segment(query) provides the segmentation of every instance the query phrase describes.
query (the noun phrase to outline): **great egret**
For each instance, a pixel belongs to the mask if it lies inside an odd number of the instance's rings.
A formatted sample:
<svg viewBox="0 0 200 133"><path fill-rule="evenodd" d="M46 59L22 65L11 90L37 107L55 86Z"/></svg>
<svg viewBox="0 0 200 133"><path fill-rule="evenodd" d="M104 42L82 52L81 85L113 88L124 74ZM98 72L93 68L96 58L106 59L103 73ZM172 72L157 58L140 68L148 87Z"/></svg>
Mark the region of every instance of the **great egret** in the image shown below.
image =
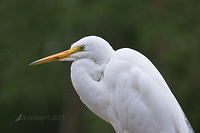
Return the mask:
<svg viewBox="0 0 200 133"><path fill-rule="evenodd" d="M73 44L69 50L38 60L29 65L35 65L55 61L73 61L71 68L71 79L74 87L80 98L85 105L98 116L111 124L117 133L192 133L194 132L190 124L177 101L163 78L159 72L149 59L137 51L127 48L123 48L116 51L110 46L108 42L101 38L96 36L89 36L81 39Z"/></svg>

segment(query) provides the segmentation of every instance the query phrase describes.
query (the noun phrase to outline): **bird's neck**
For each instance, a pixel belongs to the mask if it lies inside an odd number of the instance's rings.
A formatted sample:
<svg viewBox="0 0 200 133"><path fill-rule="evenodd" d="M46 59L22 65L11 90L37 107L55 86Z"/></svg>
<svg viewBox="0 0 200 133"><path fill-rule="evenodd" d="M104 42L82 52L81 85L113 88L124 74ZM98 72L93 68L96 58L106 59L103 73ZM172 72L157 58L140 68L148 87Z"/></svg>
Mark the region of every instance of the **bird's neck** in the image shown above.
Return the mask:
<svg viewBox="0 0 200 133"><path fill-rule="evenodd" d="M107 49L109 50L99 51L98 50L98 54L94 54L92 57L92 60L97 64L100 66L105 65L103 64L108 64L105 62L108 62L113 54L114 54L115 51L112 49Z"/></svg>
<svg viewBox="0 0 200 133"><path fill-rule="evenodd" d="M93 61L88 59L82 59L73 62L71 68L71 77L73 85L80 98L85 105L97 115L103 119L107 121L110 121L107 113L108 111L106 110L110 109L110 103L107 103L109 98L109 93L107 92L107 88L104 86L103 81L103 72L102 67L97 64Z"/></svg>

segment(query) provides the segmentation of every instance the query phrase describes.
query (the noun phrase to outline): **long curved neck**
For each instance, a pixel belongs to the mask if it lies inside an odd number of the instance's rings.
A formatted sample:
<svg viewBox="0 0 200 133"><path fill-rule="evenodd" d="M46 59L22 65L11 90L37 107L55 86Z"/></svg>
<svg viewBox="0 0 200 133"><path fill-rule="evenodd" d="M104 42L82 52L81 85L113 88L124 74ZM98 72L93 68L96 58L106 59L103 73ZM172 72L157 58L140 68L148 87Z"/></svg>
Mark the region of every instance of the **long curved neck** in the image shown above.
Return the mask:
<svg viewBox="0 0 200 133"><path fill-rule="evenodd" d="M93 61L88 59L81 59L76 61L75 60L72 64L71 69L71 77L73 85L80 98L85 105L92 111L97 115L108 122L110 121L110 114L107 114L107 112L112 112L107 110L109 109L110 110L111 109L109 101L109 94L107 88L104 86L103 81L103 72L102 68Z"/></svg>

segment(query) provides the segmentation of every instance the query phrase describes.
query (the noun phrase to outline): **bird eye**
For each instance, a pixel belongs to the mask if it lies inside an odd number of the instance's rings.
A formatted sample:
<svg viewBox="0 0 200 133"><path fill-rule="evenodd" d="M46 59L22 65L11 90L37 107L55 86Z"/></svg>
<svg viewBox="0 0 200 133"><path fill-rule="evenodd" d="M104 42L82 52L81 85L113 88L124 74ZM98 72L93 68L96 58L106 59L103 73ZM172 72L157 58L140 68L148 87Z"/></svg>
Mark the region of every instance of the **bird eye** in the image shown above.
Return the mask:
<svg viewBox="0 0 200 133"><path fill-rule="evenodd" d="M81 48L79 49L84 50L85 48L85 46L83 45L79 47Z"/></svg>

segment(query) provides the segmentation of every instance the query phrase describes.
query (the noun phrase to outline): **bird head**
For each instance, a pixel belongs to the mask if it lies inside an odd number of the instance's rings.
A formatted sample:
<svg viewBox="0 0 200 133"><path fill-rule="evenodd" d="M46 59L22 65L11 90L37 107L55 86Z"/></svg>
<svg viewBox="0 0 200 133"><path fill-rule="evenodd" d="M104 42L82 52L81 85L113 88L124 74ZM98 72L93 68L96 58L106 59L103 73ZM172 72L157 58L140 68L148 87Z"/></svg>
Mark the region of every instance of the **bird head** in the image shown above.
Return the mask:
<svg viewBox="0 0 200 133"><path fill-rule="evenodd" d="M82 59L84 58L93 60L95 62L98 64L100 64L104 62L108 59L109 59L112 54L113 50L109 43L100 37L94 36L89 36L81 39L73 44L72 44L70 49L53 55L40 59L29 64L30 65L36 65L50 62L57 61L72 61Z"/></svg>

